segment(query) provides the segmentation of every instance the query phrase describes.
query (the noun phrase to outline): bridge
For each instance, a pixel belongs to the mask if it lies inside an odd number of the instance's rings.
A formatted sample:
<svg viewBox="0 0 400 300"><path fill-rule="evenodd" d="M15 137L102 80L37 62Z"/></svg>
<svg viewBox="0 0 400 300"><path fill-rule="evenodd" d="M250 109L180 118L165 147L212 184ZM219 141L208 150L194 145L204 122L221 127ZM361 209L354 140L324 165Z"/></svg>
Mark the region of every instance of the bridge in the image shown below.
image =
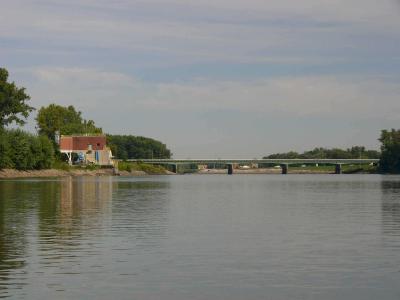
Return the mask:
<svg viewBox="0 0 400 300"><path fill-rule="evenodd" d="M277 165L281 166L282 174L287 174L290 165L301 165L306 164L310 165L313 164L335 165L335 174L342 174L342 165L365 164L378 164L379 159L127 159L128 162L142 163L158 165L164 165L171 166L174 173L177 173L178 169L178 165L188 164L207 165L225 165L228 170L228 174L232 175L234 172L234 165L237 164L247 165L258 164L256 165L264 164Z"/></svg>

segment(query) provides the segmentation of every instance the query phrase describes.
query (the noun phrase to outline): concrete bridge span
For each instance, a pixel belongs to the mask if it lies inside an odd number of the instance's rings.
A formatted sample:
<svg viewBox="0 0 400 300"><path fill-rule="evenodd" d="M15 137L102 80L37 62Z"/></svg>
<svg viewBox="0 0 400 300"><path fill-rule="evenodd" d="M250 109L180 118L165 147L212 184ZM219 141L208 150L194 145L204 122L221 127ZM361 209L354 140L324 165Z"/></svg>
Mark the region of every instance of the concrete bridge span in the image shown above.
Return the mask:
<svg viewBox="0 0 400 300"><path fill-rule="evenodd" d="M307 165L314 164L334 165L336 174L342 174L342 165L361 164L378 164L379 159L129 159L126 161L131 162L161 165L170 165L175 173L178 171L178 165L188 164L207 165L213 164L224 165L228 168L228 174L234 174L234 165L237 164L249 165L256 164L267 164L280 165L282 169L282 174L287 174L290 165L309 164Z"/></svg>

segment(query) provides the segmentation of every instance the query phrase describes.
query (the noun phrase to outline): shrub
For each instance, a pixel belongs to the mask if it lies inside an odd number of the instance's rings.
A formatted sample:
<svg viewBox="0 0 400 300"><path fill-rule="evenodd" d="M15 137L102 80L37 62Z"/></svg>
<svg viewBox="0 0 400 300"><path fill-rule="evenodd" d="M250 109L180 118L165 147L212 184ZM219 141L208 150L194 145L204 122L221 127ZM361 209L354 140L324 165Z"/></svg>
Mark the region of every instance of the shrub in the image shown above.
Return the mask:
<svg viewBox="0 0 400 300"><path fill-rule="evenodd" d="M5 130L0 133L1 137L0 142L0 168L14 168L20 170L40 169L51 168L54 161L54 149L50 140L44 136L37 136L17 129L15 130Z"/></svg>

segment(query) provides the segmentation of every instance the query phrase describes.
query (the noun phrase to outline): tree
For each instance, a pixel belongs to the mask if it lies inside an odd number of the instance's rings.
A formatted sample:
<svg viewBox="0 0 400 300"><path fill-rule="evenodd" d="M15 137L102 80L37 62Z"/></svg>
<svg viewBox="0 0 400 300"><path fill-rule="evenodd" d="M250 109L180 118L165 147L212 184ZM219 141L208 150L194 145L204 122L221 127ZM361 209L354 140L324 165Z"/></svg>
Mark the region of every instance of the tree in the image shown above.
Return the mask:
<svg viewBox="0 0 400 300"><path fill-rule="evenodd" d="M11 146L9 142L7 134L4 130L0 129L0 169L12 167L12 162L10 158L11 150Z"/></svg>
<svg viewBox="0 0 400 300"><path fill-rule="evenodd" d="M315 148L312 150L301 153L293 152L293 151L286 153L279 153L268 155L263 158L276 159L352 159L365 158L376 159L380 157L380 153L375 150L367 150L362 146L354 146L345 150L337 148L330 149L319 147Z"/></svg>
<svg viewBox="0 0 400 300"><path fill-rule="evenodd" d="M31 98L25 92L25 88L20 88L16 86L14 82L7 82L9 74L7 70L3 68L0 68L0 127L3 128L8 125L14 122L20 125L25 125L25 120L28 116L30 112L35 109L26 103Z"/></svg>
<svg viewBox="0 0 400 300"><path fill-rule="evenodd" d="M39 136L28 133L18 129L13 129L11 130L0 130L0 169L7 168L14 168L20 170L43 169L51 168L54 161L54 152L53 143L45 136Z"/></svg>
<svg viewBox="0 0 400 300"><path fill-rule="evenodd" d="M36 118L39 133L45 135L50 139L54 141L55 139L55 134L58 130L62 134L66 135L77 134L93 134L102 133L102 129L95 126L94 120L86 120L81 117L81 112L76 110L73 106L64 107L59 105L51 104L46 107L41 107Z"/></svg>
<svg viewBox="0 0 400 300"><path fill-rule="evenodd" d="M170 158L172 155L171 151L164 144L159 141L149 138L139 136L125 135L107 135L107 142L116 158L125 159L147 159L156 158L160 159L165 158Z"/></svg>
<svg viewBox="0 0 400 300"><path fill-rule="evenodd" d="M381 143L381 148L380 169L382 172L389 173L400 173L400 130L391 129L391 131L383 130L381 131L381 135L379 139Z"/></svg>

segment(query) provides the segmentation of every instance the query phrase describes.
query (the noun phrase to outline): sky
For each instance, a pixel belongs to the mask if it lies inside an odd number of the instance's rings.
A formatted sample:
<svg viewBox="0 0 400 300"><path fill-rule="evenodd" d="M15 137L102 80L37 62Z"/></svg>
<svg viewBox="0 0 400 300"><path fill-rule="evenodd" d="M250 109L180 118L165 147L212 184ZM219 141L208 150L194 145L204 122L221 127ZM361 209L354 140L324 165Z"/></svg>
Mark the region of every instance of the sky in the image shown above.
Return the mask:
<svg viewBox="0 0 400 300"><path fill-rule="evenodd" d="M174 158L258 158L271 153L294 150L302 151L316 147L346 147L361 145L378 150L380 129L400 128L400 0L281 0L277 1L259 0L129 0L15 0L2 2L0 13L0 66L9 70L11 80L26 88L31 97L30 104L37 108L53 103L76 106L86 119L93 119L106 133L142 135L160 140L172 150ZM35 114L31 114L25 129L35 131Z"/></svg>

